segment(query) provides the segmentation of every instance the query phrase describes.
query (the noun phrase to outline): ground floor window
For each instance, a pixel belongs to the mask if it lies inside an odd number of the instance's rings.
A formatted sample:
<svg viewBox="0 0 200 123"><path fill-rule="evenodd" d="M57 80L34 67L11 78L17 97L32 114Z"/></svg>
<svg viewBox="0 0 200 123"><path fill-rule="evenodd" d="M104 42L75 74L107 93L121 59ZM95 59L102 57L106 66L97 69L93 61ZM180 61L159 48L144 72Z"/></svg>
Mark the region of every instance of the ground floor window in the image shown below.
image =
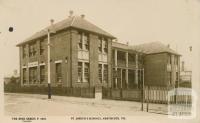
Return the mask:
<svg viewBox="0 0 200 123"><path fill-rule="evenodd" d="M172 72L167 72L167 76L170 86L172 83L172 77L170 76L172 76L171 73Z"/></svg>
<svg viewBox="0 0 200 123"><path fill-rule="evenodd" d="M99 64L98 67L98 73L99 77L97 78L99 78L99 82L101 83L104 82L102 83L107 83L108 81L108 65L106 64Z"/></svg>
<svg viewBox="0 0 200 123"><path fill-rule="evenodd" d="M141 88L142 88L143 84L143 70L139 69L138 72L138 87Z"/></svg>
<svg viewBox="0 0 200 123"><path fill-rule="evenodd" d="M98 67L98 73L99 77L98 75L99 81L101 84L102 82L102 77L103 79L102 74L102 64L99 64Z"/></svg>
<svg viewBox="0 0 200 123"><path fill-rule="evenodd" d="M45 81L45 66L43 65L41 66L40 67L40 83L44 83Z"/></svg>
<svg viewBox="0 0 200 123"><path fill-rule="evenodd" d="M23 68L23 76L22 74L23 78L23 84L26 84L27 82L27 69L25 68Z"/></svg>
<svg viewBox="0 0 200 123"><path fill-rule="evenodd" d="M37 67L30 67L29 70L29 83L31 84L35 84L37 81Z"/></svg>
<svg viewBox="0 0 200 123"><path fill-rule="evenodd" d="M176 73L176 81L178 81L179 77L179 75L177 71Z"/></svg>
<svg viewBox="0 0 200 123"><path fill-rule="evenodd" d="M84 67L84 82L89 82L89 63L83 63L85 64Z"/></svg>
<svg viewBox="0 0 200 123"><path fill-rule="evenodd" d="M78 82L82 82L82 62L78 62Z"/></svg>
<svg viewBox="0 0 200 123"><path fill-rule="evenodd" d="M61 63L56 63L56 82L61 83L62 81L62 68Z"/></svg>
<svg viewBox="0 0 200 123"><path fill-rule="evenodd" d="M133 70L129 69L128 72L128 84L130 89L132 89L136 87L137 86L135 80L136 82L135 71L136 70Z"/></svg>
<svg viewBox="0 0 200 123"><path fill-rule="evenodd" d="M78 82L89 82L89 76L90 78L89 72L90 68L89 67L89 63L87 62L78 62Z"/></svg>
<svg viewBox="0 0 200 123"><path fill-rule="evenodd" d="M103 75L104 76L103 79L104 83L108 83L108 65L106 64L104 64Z"/></svg>

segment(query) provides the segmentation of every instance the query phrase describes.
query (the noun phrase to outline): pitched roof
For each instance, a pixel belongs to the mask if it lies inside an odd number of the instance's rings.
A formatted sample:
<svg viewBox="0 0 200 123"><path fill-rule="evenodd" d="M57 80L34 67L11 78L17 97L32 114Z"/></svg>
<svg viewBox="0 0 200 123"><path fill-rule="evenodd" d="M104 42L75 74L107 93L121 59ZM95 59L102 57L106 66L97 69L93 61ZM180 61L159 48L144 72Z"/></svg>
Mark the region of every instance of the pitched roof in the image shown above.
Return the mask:
<svg viewBox="0 0 200 123"><path fill-rule="evenodd" d="M142 52L146 54L150 54L161 53L165 52L174 54L179 55L181 55L177 53L177 52L170 48L166 45L165 45L160 42L150 42L152 43L148 43L132 46L131 47L132 49L138 51L138 52Z"/></svg>
<svg viewBox="0 0 200 123"><path fill-rule="evenodd" d="M47 33L45 30L49 29L51 30L52 28L55 32L56 31L62 30L67 28L72 27L76 28L81 29L92 32L103 35L108 37L115 38L114 36L98 27L95 25L91 23L85 19L79 16L72 16L74 17L70 17L57 23L53 24L53 26L49 26L44 29L40 30L42 31L37 32L30 37L25 40L17 45L18 46L29 41L39 38L48 34Z"/></svg>

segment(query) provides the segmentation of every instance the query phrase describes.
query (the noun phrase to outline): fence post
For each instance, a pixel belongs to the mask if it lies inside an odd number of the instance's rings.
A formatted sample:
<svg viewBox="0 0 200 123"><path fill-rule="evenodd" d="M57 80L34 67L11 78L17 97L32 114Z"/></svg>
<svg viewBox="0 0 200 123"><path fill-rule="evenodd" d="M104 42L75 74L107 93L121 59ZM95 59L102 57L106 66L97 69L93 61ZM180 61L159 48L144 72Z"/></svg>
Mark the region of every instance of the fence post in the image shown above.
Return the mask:
<svg viewBox="0 0 200 123"><path fill-rule="evenodd" d="M148 85L147 92L147 113L149 109L149 87Z"/></svg>
<svg viewBox="0 0 200 123"><path fill-rule="evenodd" d="M142 87L141 94L141 104L142 104L141 109L143 112L144 107L143 106L144 101L143 103L143 89Z"/></svg>

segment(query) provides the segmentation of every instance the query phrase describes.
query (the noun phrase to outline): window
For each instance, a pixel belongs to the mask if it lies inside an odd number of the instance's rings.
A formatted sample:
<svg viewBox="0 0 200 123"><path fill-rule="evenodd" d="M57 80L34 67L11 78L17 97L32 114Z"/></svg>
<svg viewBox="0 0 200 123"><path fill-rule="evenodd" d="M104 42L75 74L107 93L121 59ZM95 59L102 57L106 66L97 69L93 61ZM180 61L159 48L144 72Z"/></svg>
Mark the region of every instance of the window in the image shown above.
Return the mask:
<svg viewBox="0 0 200 123"><path fill-rule="evenodd" d="M29 81L31 84L35 84L37 81L37 67L30 67L29 70Z"/></svg>
<svg viewBox="0 0 200 123"><path fill-rule="evenodd" d="M43 65L41 66L40 67L40 83L44 83L45 79L45 66Z"/></svg>
<svg viewBox="0 0 200 123"><path fill-rule="evenodd" d="M103 52L102 51L102 38L100 37L98 38L98 42L99 46L98 44L99 53Z"/></svg>
<svg viewBox="0 0 200 123"><path fill-rule="evenodd" d="M177 71L176 74L176 81L178 82L179 75Z"/></svg>
<svg viewBox="0 0 200 123"><path fill-rule="evenodd" d="M172 83L172 81L171 76L172 76L170 71L169 73L168 71L167 75L169 82L170 86Z"/></svg>
<svg viewBox="0 0 200 123"><path fill-rule="evenodd" d="M26 68L23 68L23 84L27 83L27 72Z"/></svg>
<svg viewBox="0 0 200 123"><path fill-rule="evenodd" d="M61 63L56 63L56 81L59 83L63 82L62 81L62 68Z"/></svg>
<svg viewBox="0 0 200 123"><path fill-rule="evenodd" d="M22 46L22 57L25 58L26 58L26 46L24 46L26 45Z"/></svg>
<svg viewBox="0 0 200 123"><path fill-rule="evenodd" d="M102 43L103 47L102 45L104 53L107 53L108 51L108 43L107 39L103 39L105 40L102 40Z"/></svg>
<svg viewBox="0 0 200 123"><path fill-rule="evenodd" d="M107 83L108 81L108 65L106 64L99 64L98 69L99 81L100 83L105 82Z"/></svg>
<svg viewBox="0 0 200 123"><path fill-rule="evenodd" d="M85 81L83 82L89 82L89 63L85 63L84 68L84 79Z"/></svg>
<svg viewBox="0 0 200 123"><path fill-rule="evenodd" d="M101 52L106 53L108 52L108 43L107 39L100 37L98 39L99 46L98 44L99 53L103 53Z"/></svg>
<svg viewBox="0 0 200 123"><path fill-rule="evenodd" d="M29 44L29 57L31 57L35 56L37 52L36 49L36 42Z"/></svg>
<svg viewBox="0 0 200 123"><path fill-rule="evenodd" d="M142 55L138 55L138 62L139 64L143 64L143 56Z"/></svg>
<svg viewBox="0 0 200 123"><path fill-rule="evenodd" d="M126 56L125 52L119 51L117 53L117 60L125 62L126 60Z"/></svg>
<svg viewBox="0 0 200 123"><path fill-rule="evenodd" d="M78 82L82 82L82 62L78 62Z"/></svg>
<svg viewBox="0 0 200 123"><path fill-rule="evenodd" d="M41 41L40 42L40 55L44 55L45 47L45 41L43 40Z"/></svg>
<svg viewBox="0 0 200 123"><path fill-rule="evenodd" d="M129 52L128 57L129 64L130 63L134 62L135 64L135 58L136 54L130 54Z"/></svg>
<svg viewBox="0 0 200 123"><path fill-rule="evenodd" d="M178 65L179 60L178 62L178 56L174 56L174 64L177 65Z"/></svg>
<svg viewBox="0 0 200 123"><path fill-rule="evenodd" d="M85 50L89 50L89 37L87 33L79 32L78 35L78 49Z"/></svg>
<svg viewBox="0 0 200 123"><path fill-rule="evenodd" d="M102 83L102 64L99 64L98 67L99 78L99 82Z"/></svg>
<svg viewBox="0 0 200 123"><path fill-rule="evenodd" d="M108 81L108 65L104 65L104 69L103 73L104 77L103 76L103 80L106 84Z"/></svg>
<svg viewBox="0 0 200 123"><path fill-rule="evenodd" d="M83 36L84 48L85 50L89 50L89 41L88 34L85 34L84 32Z"/></svg>
<svg viewBox="0 0 200 123"><path fill-rule="evenodd" d="M78 35L78 49L82 49L82 33L79 32Z"/></svg>
<svg viewBox="0 0 200 123"><path fill-rule="evenodd" d="M141 89L143 82L143 70L140 69L136 72L138 72L138 85Z"/></svg>
<svg viewBox="0 0 200 123"><path fill-rule="evenodd" d="M89 63L87 62L78 62L78 82L89 82Z"/></svg>
<svg viewBox="0 0 200 123"><path fill-rule="evenodd" d="M171 64L171 55L169 53L168 58L168 64Z"/></svg>

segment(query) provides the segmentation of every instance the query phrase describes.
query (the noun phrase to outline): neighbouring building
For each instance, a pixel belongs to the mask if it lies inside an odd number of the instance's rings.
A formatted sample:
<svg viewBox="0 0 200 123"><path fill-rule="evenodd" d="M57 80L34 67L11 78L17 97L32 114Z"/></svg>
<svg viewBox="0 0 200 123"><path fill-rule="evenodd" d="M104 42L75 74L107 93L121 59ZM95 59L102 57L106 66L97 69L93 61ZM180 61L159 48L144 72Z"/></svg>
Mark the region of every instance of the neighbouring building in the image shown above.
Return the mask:
<svg viewBox="0 0 200 123"><path fill-rule="evenodd" d="M13 74L9 74L4 76L4 85L7 85L11 83L11 81L12 83L14 79L15 81L13 82L16 82L12 84L16 84L20 85L20 76L18 72L16 71L18 70L14 70Z"/></svg>
<svg viewBox="0 0 200 123"><path fill-rule="evenodd" d="M93 87L100 86L117 89L125 89L140 88L142 85L143 79L146 85L162 86L173 86L178 85L180 71L179 64L179 59L180 55L165 45L157 42L135 46L132 46L114 41L115 37L86 20L84 15L78 16L71 15L66 19L54 24L34 34L34 35L17 45L20 50L20 71L21 85L24 86L36 85L41 86L47 86L47 38L47 29L53 30L55 33L50 34L50 49L51 84L52 86L75 87Z"/></svg>

